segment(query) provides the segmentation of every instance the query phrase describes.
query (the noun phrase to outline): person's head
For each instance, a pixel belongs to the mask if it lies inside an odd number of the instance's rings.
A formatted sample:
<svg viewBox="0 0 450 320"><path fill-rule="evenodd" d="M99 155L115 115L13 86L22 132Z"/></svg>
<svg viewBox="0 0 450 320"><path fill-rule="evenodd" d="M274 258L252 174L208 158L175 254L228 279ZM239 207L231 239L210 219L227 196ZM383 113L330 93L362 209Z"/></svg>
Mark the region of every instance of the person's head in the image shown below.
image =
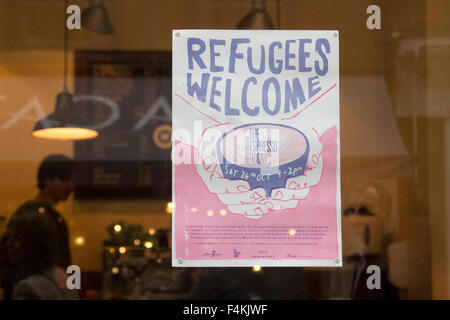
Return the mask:
<svg viewBox="0 0 450 320"><path fill-rule="evenodd" d="M392 202L390 194L384 186L378 183L370 182L358 186L350 193L348 209L344 212L344 216L350 213L362 215L376 216L384 220L389 218L391 211Z"/></svg>
<svg viewBox="0 0 450 320"><path fill-rule="evenodd" d="M9 267L13 268L23 277L29 276L40 273L53 268L58 260L57 252L57 231L55 222L43 206L39 206L37 203L29 202L22 206L18 210L11 218L9 222L3 238L2 245L3 254L6 254Z"/></svg>
<svg viewBox="0 0 450 320"><path fill-rule="evenodd" d="M64 155L54 154L46 157L42 162L39 168L37 179L38 179L38 188L43 191L56 202L61 201L65 201L73 190L74 186L75 162L70 158Z"/></svg>

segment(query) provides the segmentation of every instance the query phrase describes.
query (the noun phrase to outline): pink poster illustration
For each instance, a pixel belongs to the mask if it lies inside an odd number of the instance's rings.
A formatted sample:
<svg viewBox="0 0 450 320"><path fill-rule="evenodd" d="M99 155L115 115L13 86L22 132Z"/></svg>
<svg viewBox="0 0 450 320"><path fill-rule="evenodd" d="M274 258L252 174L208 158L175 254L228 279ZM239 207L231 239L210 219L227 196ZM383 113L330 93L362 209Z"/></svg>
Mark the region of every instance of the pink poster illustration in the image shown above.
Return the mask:
<svg viewBox="0 0 450 320"><path fill-rule="evenodd" d="M173 123L172 142L173 178L173 203L172 266L341 266L340 176L339 155L339 39L337 31L299 31L173 30Z"/></svg>

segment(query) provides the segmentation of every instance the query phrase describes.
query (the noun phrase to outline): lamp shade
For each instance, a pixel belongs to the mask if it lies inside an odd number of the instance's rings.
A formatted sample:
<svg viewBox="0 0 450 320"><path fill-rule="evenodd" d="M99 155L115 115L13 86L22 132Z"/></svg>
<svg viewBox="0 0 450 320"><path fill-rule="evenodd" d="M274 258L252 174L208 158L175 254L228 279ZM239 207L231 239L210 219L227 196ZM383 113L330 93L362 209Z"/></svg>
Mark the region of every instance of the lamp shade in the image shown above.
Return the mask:
<svg viewBox="0 0 450 320"><path fill-rule="evenodd" d="M98 132L95 130L89 129L85 120L80 117L74 112L73 105L73 95L66 91L63 91L57 95L55 110L53 113L37 122L32 132L32 135L38 138L57 140L79 140L92 139L98 136Z"/></svg>
<svg viewBox="0 0 450 320"><path fill-rule="evenodd" d="M393 110L387 87L382 76L342 76L340 79L341 93L341 157L396 157L405 159L410 159L410 155L404 143L399 130Z"/></svg>
<svg viewBox="0 0 450 320"><path fill-rule="evenodd" d="M89 7L82 11L81 16L81 25L86 29L90 30L94 32L105 34L113 34L114 32L108 16L107 10L102 0L91 0Z"/></svg>
<svg viewBox="0 0 450 320"><path fill-rule="evenodd" d="M266 10L265 0L253 0L252 5L252 11L243 18L237 25L238 29L247 29L245 30L254 29L274 29L274 26Z"/></svg>

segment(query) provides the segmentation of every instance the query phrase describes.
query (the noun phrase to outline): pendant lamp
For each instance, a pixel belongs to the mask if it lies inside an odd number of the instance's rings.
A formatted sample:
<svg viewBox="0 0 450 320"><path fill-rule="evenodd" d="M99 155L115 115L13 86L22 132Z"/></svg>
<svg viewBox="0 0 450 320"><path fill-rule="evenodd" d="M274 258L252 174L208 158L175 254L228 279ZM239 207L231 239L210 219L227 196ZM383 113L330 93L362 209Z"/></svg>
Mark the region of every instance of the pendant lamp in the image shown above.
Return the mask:
<svg viewBox="0 0 450 320"><path fill-rule="evenodd" d="M89 30L97 33L108 34L113 34L114 32L108 16L107 10L102 0L91 0L89 5L81 14L81 23L82 27Z"/></svg>
<svg viewBox="0 0 450 320"><path fill-rule="evenodd" d="M269 15L266 10L266 0L252 0L252 11L247 15L238 23L237 28L240 29L247 29L245 30L254 29L252 30L261 29L274 29L274 25Z"/></svg>
<svg viewBox="0 0 450 320"><path fill-rule="evenodd" d="M38 138L56 140L79 140L92 139L98 136L98 132L95 130L89 129L86 121L78 114L74 108L73 100L73 96L67 89L67 29L64 23L64 84L63 91L57 94L55 108L54 112L37 122L32 132L32 135ZM65 2L65 9L67 6L67 0Z"/></svg>

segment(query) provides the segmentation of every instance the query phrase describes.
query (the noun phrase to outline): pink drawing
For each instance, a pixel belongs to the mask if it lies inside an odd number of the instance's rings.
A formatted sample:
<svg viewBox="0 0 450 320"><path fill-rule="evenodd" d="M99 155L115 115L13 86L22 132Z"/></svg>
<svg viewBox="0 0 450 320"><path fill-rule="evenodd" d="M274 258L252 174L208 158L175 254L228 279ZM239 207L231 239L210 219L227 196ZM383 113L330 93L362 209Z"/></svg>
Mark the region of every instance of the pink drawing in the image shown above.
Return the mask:
<svg viewBox="0 0 450 320"><path fill-rule="evenodd" d="M314 245L301 246L302 259L334 259L338 257L338 247L336 208L336 181L337 131L335 127L323 133L320 140L324 150L321 155L323 162L323 171L319 186L304 190L308 197L299 201L295 208L289 209L289 202L284 202L283 211L265 207L268 213L257 217L247 216L239 213L233 214L229 209L230 205L226 205L219 199L218 195L222 196L227 193L220 194L209 192L204 181L191 164L179 164L175 172L175 181L174 190L179 212L176 217L175 223L176 243L176 257L185 259L200 260L205 259L204 253L213 250L225 254L219 259L247 259L258 252L267 240L243 239L239 241L250 244L236 247L241 253L237 258L233 256L233 247L229 243L217 244L217 240L208 239L206 244L199 243L199 241L186 236L186 225L238 226L275 227L290 225L317 226L326 227L326 235ZM293 244L283 244L277 239L271 247L276 254L275 260L281 258L299 259L288 255L297 247L295 239L289 239L285 242ZM185 148L191 148L192 154L198 153L198 149L187 144ZM212 169L208 162L205 167ZM255 193L254 198L258 199L259 195ZM250 196L247 202L251 202Z"/></svg>
<svg viewBox="0 0 450 320"><path fill-rule="evenodd" d="M215 194L231 213L251 219L258 219L270 212L296 208L301 202L307 198L311 189L320 183L323 169L323 162L321 154L323 149L319 134L314 128L308 127L297 129L286 125L265 123L261 124L248 124L241 126L221 122L208 116L207 118L216 122L204 131L198 145L199 161L196 165L196 170L209 192ZM179 95L175 94L192 108L198 111L196 107Z"/></svg>

